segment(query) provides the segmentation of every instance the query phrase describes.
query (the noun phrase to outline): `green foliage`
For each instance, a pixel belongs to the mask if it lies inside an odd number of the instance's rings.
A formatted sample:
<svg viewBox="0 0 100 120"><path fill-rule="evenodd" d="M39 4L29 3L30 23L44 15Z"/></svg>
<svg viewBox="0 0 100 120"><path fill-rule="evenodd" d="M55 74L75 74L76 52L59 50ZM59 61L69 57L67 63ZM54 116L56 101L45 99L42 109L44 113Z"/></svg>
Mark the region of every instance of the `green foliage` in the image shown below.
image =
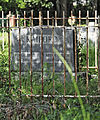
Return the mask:
<svg viewBox="0 0 100 120"><path fill-rule="evenodd" d="M53 3L48 1L49 0L42 0L44 1L38 0L29 0L31 1L27 0L22 1L24 0L13 0L7 1L9 0L2 0L4 1L0 1L1 5L0 3L0 10L5 10L3 11L8 12L10 10L15 10L16 11L25 9L24 10L26 9L27 12L27 8L29 12L29 8L31 11L31 9L36 10L34 9L39 10L42 8L45 9L50 9L53 5Z"/></svg>
<svg viewBox="0 0 100 120"><path fill-rule="evenodd" d="M19 76L18 69L17 67L16 72L11 72L11 93L9 93L9 89L8 68L8 47L6 46L4 50L5 51L0 50L0 118L1 120L6 119L8 119L9 113L10 115L12 120L17 119L24 119L45 120L82 120L86 118L86 120L99 120L100 118L99 112L100 110L100 100L96 98L97 99L86 98L82 99L72 98L67 98L67 101L63 98L48 98L46 99L41 97L39 98L32 98L32 102L29 101L31 101L29 96L27 96L28 95L31 95L31 91L30 72L28 71L21 76L22 88L21 87L22 97L22 98L19 97L20 93L19 86ZM52 95L53 91L53 79L55 82L55 93L58 95L63 95L64 93L64 89L63 85L64 85L62 77L62 73L53 75L51 67L52 66L46 63L44 65L44 94ZM76 86L76 84L66 80L66 94L75 94L76 90L79 96L79 92L85 94L86 94L86 84L85 79L80 76L78 76L78 82ZM32 80L33 95L34 94L42 94L41 81L41 73L33 73ZM89 82L89 93L92 95L97 94L97 78L91 78ZM64 59L60 55L57 51L56 52L68 69L70 74L72 75L71 69L70 68ZM8 113L7 109L8 110L10 111ZM24 96L22 95L26 95L26 96ZM84 110L85 107L85 112ZM82 117L84 116L85 118Z"/></svg>
<svg viewBox="0 0 100 120"><path fill-rule="evenodd" d="M0 77L4 77L3 78L7 77L8 69L8 50L6 45L4 50L0 50Z"/></svg>
<svg viewBox="0 0 100 120"><path fill-rule="evenodd" d="M2 42L3 42L3 36L4 36L4 45L5 45L5 49L7 49L8 40L7 40L7 29L5 29L5 32L3 33L3 31L2 30L0 30L0 51L2 51ZM4 35L3 35L4 34Z"/></svg>
<svg viewBox="0 0 100 120"><path fill-rule="evenodd" d="M95 47L94 43L90 40L89 41L89 66L95 66ZM81 60L81 66L86 66L86 59L87 49L87 45L85 44L81 44L80 46L81 56L80 54ZM79 52L78 51L78 53L79 53Z"/></svg>
<svg viewBox="0 0 100 120"><path fill-rule="evenodd" d="M77 94L79 97L78 97L81 108L84 120L87 120L86 116L86 112L84 107L83 102L80 96L80 92L78 88L77 83L76 84L74 77L73 79L72 71L70 67L64 59L56 49L54 48L55 53L57 54L62 61L66 67L66 68L71 76L75 90L76 90Z"/></svg>
<svg viewBox="0 0 100 120"><path fill-rule="evenodd" d="M78 96L79 96L78 98L82 112L80 115L80 112L77 112L75 112L78 110L79 109L75 107L75 109L74 107L75 111L73 111L73 113L71 109L69 113L70 115L71 113L72 112L72 114L75 113L77 114L74 116L74 120L79 120L77 119L81 120L80 119L88 120L93 119L95 118L91 117L91 106L88 106L87 108L87 104L83 104L83 101L81 97L80 97L80 93L77 83L76 84L75 80L72 75L72 72L68 64L67 63L57 50L54 48L55 53L57 54L64 64L68 70L68 71L70 74L72 78L75 90L76 91ZM63 117L61 113L61 119L64 119L65 115L66 116L65 114L64 117ZM84 92L82 85L81 87ZM68 120L68 117L65 118L66 119L67 118ZM85 112L88 111L90 112ZM97 118L98 119L100 116ZM83 118L82 116L83 114ZM90 110L87 110L88 109Z"/></svg>
<svg viewBox="0 0 100 120"><path fill-rule="evenodd" d="M2 6L0 6L0 11L2 11Z"/></svg>

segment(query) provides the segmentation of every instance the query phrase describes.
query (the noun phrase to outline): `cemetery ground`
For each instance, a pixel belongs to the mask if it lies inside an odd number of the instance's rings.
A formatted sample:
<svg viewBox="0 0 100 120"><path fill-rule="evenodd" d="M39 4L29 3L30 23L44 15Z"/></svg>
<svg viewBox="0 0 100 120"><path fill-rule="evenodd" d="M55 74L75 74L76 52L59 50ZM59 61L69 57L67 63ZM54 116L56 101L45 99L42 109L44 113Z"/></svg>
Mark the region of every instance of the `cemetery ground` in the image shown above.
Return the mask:
<svg viewBox="0 0 100 120"><path fill-rule="evenodd" d="M91 98L87 97L82 99L85 110L85 114L86 116L84 119L84 109L82 108L82 104L79 98L61 98L55 97L54 99L53 95L51 98L47 97L48 98L36 97L31 97L27 95L31 95L30 70L27 73L23 74L21 78L22 84L21 91L19 88L19 74L20 73L11 71L11 87L9 90L8 69L8 46L6 42L5 48L3 51L0 47L0 120L51 120L100 120L100 98ZM63 95L64 93L64 85L61 75L63 74L63 70L60 74L55 74L52 78L52 73L49 68L51 67L46 63L44 63L44 94L51 95L52 95L53 91L53 79L55 82L55 94L58 95ZM32 84L32 93L34 94L41 95L42 93L41 88L42 90L41 81L41 73L33 73ZM98 94L97 87L97 83L98 79L95 75L95 77L91 76L94 72L96 74L98 73L94 70L90 70L92 71L89 71L89 94L92 95L96 95ZM81 95L87 94L86 93L86 77L84 76L78 76L78 80L77 85L79 89ZM76 91L75 87L72 81L66 81L66 94L69 95L75 95L75 91ZM82 63L84 66L85 62L84 57L82 57ZM82 52L83 56L86 56L84 48ZM94 64L94 61L92 59L91 64ZM20 90L22 95L20 98ZM90 49L94 50L94 48ZM91 58L93 59L92 55ZM0 45L1 47L1 42Z"/></svg>

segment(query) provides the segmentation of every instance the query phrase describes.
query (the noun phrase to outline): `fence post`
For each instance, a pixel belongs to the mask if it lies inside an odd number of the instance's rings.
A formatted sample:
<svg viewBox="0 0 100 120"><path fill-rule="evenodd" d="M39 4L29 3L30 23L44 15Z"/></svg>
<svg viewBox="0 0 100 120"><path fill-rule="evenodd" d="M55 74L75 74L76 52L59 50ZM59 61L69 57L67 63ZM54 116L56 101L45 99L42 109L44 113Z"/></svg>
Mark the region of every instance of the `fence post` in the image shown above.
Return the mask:
<svg viewBox="0 0 100 120"><path fill-rule="evenodd" d="M11 57L10 50L10 15L8 18L8 56L9 68L9 90L11 86L11 70L10 61L11 63L10 58Z"/></svg>
<svg viewBox="0 0 100 120"><path fill-rule="evenodd" d="M30 22L30 77L31 89L31 95L32 95L32 25L33 25L32 21L32 17L31 15ZM32 100L32 96L31 96L31 100Z"/></svg>
<svg viewBox="0 0 100 120"><path fill-rule="evenodd" d="M31 10L31 27L33 27L33 10Z"/></svg>
<svg viewBox="0 0 100 120"><path fill-rule="evenodd" d="M43 68L43 34L42 21L42 14L40 10L39 12L39 24L41 32L41 75L42 89L42 98L43 100L44 90L44 86L43 81L44 83L43 71L44 73Z"/></svg>
<svg viewBox="0 0 100 120"><path fill-rule="evenodd" d="M97 9L95 12L95 67L97 68L97 32L98 28L96 27L97 25ZM95 70L97 71L97 69Z"/></svg>
<svg viewBox="0 0 100 120"><path fill-rule="evenodd" d="M19 17L18 25L19 29L19 80L20 92L20 97L21 95L21 39L20 35L21 31L20 24L20 15Z"/></svg>
<svg viewBox="0 0 100 120"><path fill-rule="evenodd" d="M65 11L63 11L63 24L64 28L63 35L63 48L64 56L64 60L66 60L66 37L65 24ZM66 66L64 64L64 98L66 94Z"/></svg>
<svg viewBox="0 0 100 120"><path fill-rule="evenodd" d="M2 25L3 29L2 40L2 48L4 51L4 11L2 11Z"/></svg>
<svg viewBox="0 0 100 120"><path fill-rule="evenodd" d="M99 31L98 44L98 92L100 92L100 15L98 18L98 25Z"/></svg>
<svg viewBox="0 0 100 120"><path fill-rule="evenodd" d="M42 14L40 10L39 12L39 24L40 28L42 24Z"/></svg>
<svg viewBox="0 0 100 120"><path fill-rule="evenodd" d="M53 95L55 95L55 87L54 74L55 70L54 59L54 49L53 51L54 45L54 18L52 18L52 58L53 70Z"/></svg>
<svg viewBox="0 0 100 120"><path fill-rule="evenodd" d="M26 11L24 11L24 27L26 27Z"/></svg>
<svg viewBox="0 0 100 120"><path fill-rule="evenodd" d="M81 63L81 26L80 28L81 24L81 11L79 11L79 71L81 71L81 66L82 68Z"/></svg>
<svg viewBox="0 0 100 120"><path fill-rule="evenodd" d="M49 27L49 11L47 11L47 24Z"/></svg>
<svg viewBox="0 0 100 120"><path fill-rule="evenodd" d="M57 28L57 11L55 11L55 25Z"/></svg>
<svg viewBox="0 0 100 120"><path fill-rule="evenodd" d="M85 39L87 39L86 44L87 44L87 48L86 61L87 66L86 75L86 89L87 93L86 93L88 96L88 78L89 66L89 43L88 34L88 30L89 18L88 20L89 16L89 11L87 11L87 16L86 20L87 30L86 29L87 34L87 38Z"/></svg>
<svg viewBox="0 0 100 120"><path fill-rule="evenodd" d="M77 82L77 29L75 27L74 31L75 37L75 44L74 42L75 46L75 82ZM77 96L77 92L75 90L75 96Z"/></svg>

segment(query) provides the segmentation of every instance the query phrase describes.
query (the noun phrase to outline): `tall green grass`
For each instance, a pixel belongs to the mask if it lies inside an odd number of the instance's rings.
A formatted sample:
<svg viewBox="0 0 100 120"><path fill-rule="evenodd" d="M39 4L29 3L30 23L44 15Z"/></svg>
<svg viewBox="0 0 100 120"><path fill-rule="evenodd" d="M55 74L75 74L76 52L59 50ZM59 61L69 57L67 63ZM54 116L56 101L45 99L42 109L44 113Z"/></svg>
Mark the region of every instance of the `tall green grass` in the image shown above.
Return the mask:
<svg viewBox="0 0 100 120"><path fill-rule="evenodd" d="M63 63L66 67L66 68L71 76L75 90L77 93L79 102L81 107L83 118L85 120L90 120L90 114L88 112L87 115L84 107L83 102L81 98L79 89L78 88L77 83L76 83L74 78L72 74L72 71L70 67L65 60L61 55L56 48L53 48L54 51L59 57L62 61Z"/></svg>

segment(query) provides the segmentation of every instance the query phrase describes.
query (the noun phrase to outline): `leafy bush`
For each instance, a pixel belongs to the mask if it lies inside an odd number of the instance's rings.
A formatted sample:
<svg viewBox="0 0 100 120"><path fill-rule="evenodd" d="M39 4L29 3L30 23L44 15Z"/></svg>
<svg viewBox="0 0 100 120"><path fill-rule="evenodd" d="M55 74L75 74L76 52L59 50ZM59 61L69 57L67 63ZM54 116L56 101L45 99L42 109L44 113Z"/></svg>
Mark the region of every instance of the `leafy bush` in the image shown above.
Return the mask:
<svg viewBox="0 0 100 120"><path fill-rule="evenodd" d="M7 78L8 70L8 49L7 45L6 45L4 50L0 50L0 77L3 78Z"/></svg>

